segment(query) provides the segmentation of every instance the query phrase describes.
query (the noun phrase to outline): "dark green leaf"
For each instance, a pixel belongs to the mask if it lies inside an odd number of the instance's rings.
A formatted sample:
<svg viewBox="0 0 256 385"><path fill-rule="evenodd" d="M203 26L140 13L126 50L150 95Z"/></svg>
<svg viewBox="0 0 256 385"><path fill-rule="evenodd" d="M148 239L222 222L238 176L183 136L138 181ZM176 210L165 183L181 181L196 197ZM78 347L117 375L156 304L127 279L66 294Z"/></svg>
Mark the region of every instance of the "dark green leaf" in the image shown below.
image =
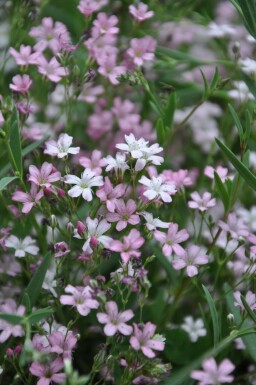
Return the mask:
<svg viewBox="0 0 256 385"><path fill-rule="evenodd" d="M158 118L156 125L157 140L160 145L164 145L163 144L165 140L165 132L163 120L162 118Z"/></svg>
<svg viewBox="0 0 256 385"><path fill-rule="evenodd" d="M242 296L240 297L243 304L249 316L254 322L256 325L256 316L252 310L251 309L246 300L244 296L240 295Z"/></svg>
<svg viewBox="0 0 256 385"><path fill-rule="evenodd" d="M167 129L168 130L170 131L172 127L173 120L176 104L176 94L175 92L171 92L169 96L166 108L164 114L164 124Z"/></svg>
<svg viewBox="0 0 256 385"><path fill-rule="evenodd" d="M209 89L208 83L206 78L202 70L200 69L201 74L203 79L204 85L204 90L203 99L206 99L208 95Z"/></svg>
<svg viewBox="0 0 256 385"><path fill-rule="evenodd" d="M246 124L245 137L246 141L248 141L250 137L251 131L251 118L250 114L248 110L246 110Z"/></svg>
<svg viewBox="0 0 256 385"><path fill-rule="evenodd" d="M246 27L250 33L250 34L256 38L256 9L255 0L239 0L239 4L243 14L243 19Z"/></svg>
<svg viewBox="0 0 256 385"><path fill-rule="evenodd" d="M225 185L221 180L221 179L218 174L219 173L214 172L214 176L216 188L222 202L224 206L225 211L227 211L229 207L229 196L227 191L225 187Z"/></svg>
<svg viewBox="0 0 256 385"><path fill-rule="evenodd" d="M25 293L29 296L30 304L32 307L35 305L38 298L40 294L43 283L46 273L51 261L51 257L52 257L50 252L48 252L45 256L42 263L41 264L32 278L27 287L25 290L22 300L22 304L26 305Z"/></svg>
<svg viewBox="0 0 256 385"><path fill-rule="evenodd" d="M249 186L255 190L256 190L256 178L250 170L240 161L230 149L219 140L216 137L216 142L221 150L224 154L237 170L242 177L247 182Z"/></svg>
<svg viewBox="0 0 256 385"><path fill-rule="evenodd" d="M210 83L210 90L214 90L215 89L217 84L219 80L219 74L218 67L216 67L215 70L213 77Z"/></svg>
<svg viewBox="0 0 256 385"><path fill-rule="evenodd" d="M214 301L210 293L207 288L203 285L202 286L209 306L212 322L213 327L214 343L215 348L220 339L220 329L218 313L217 312Z"/></svg>
<svg viewBox="0 0 256 385"><path fill-rule="evenodd" d="M13 325L21 324L24 319L24 317L22 316L17 315L13 314L4 313L0 313L0 319L2 319Z"/></svg>
<svg viewBox="0 0 256 385"><path fill-rule="evenodd" d="M18 171L22 178L23 172L22 162L21 143L20 135L19 120L18 113L16 107L14 107L13 110L10 122L9 142L12 154L15 164L15 171Z"/></svg>
<svg viewBox="0 0 256 385"><path fill-rule="evenodd" d="M50 316L53 312L53 310L49 307L41 309L35 311L27 317L28 321L32 324L34 324Z"/></svg>
<svg viewBox="0 0 256 385"><path fill-rule="evenodd" d="M228 107L230 112L232 116L236 126L238 130L240 141L242 141L244 132L243 129L243 128L238 116L235 111L232 105L230 104L228 104Z"/></svg>
<svg viewBox="0 0 256 385"><path fill-rule="evenodd" d="M8 185L14 180L18 178L16 176L14 177L5 177L0 180L0 191L4 190L7 186Z"/></svg>

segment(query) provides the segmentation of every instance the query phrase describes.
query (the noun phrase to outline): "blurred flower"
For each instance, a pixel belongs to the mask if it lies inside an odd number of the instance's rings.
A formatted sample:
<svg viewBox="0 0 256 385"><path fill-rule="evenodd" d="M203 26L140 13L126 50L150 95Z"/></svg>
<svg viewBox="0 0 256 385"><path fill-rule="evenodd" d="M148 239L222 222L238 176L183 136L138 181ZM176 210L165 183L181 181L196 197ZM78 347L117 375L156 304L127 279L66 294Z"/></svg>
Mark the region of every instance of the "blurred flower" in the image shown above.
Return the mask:
<svg viewBox="0 0 256 385"><path fill-rule="evenodd" d="M224 359L218 367L215 359L211 357L203 361L202 366L204 371L195 370L191 372L191 378L199 381L199 385L218 385L221 383L232 383L234 378L234 377L229 374L236 368L229 359Z"/></svg>
<svg viewBox="0 0 256 385"><path fill-rule="evenodd" d="M17 190L12 194L12 200L23 203L23 206L22 211L24 214L28 214L31 210L44 195L43 190L38 191L38 187L35 183L31 183L31 188L30 193L27 193Z"/></svg>
<svg viewBox="0 0 256 385"><path fill-rule="evenodd" d="M184 318L184 322L181 326L182 329L187 332L191 341L192 342L196 342L200 336L201 337L206 336L207 332L204 326L203 320L201 319L194 320L192 316L188 316Z"/></svg>
<svg viewBox="0 0 256 385"><path fill-rule="evenodd" d="M34 240L29 236L27 236L22 240L13 235L10 235L6 241L6 247L15 249L15 256L20 258L25 256L26 253L33 255L37 255L39 251L39 248L35 245L36 241Z"/></svg>
<svg viewBox="0 0 256 385"><path fill-rule="evenodd" d="M32 80L30 79L29 75L17 75L12 78L12 82L9 86L13 91L24 94L27 93L32 84Z"/></svg>
<svg viewBox="0 0 256 385"><path fill-rule="evenodd" d="M131 13L137 21L140 22L150 18L154 16L154 12L152 11L148 11L148 5L144 3L140 2L137 6L137 9L134 5L130 5L129 8L130 15Z"/></svg>
<svg viewBox="0 0 256 385"><path fill-rule="evenodd" d="M25 334L23 330L21 325L13 325L4 320L0 319L0 331L1 329L0 338L0 343L4 343L10 336L17 337L21 337ZM19 316L23 316L25 313L25 308L23 305L17 306L17 305L14 300L10 299L9 299L0 306L0 312Z"/></svg>
<svg viewBox="0 0 256 385"><path fill-rule="evenodd" d="M53 381L58 384L62 384L66 377L65 373L57 373L64 367L63 360L60 358L56 358L55 360L48 364L43 364L36 362L32 362L32 363L29 369L30 373L35 376L40 378L40 380L36 383L39 385L49 385Z"/></svg>

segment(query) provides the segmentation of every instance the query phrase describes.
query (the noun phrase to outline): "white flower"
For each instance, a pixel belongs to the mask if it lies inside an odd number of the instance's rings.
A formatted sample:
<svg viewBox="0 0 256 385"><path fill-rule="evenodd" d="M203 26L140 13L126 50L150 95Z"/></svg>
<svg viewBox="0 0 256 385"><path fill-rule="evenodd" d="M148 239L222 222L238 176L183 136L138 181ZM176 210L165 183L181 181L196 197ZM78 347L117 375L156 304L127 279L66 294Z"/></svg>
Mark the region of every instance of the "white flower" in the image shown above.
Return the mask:
<svg viewBox="0 0 256 385"><path fill-rule="evenodd" d="M91 201L92 199L92 191L91 187L97 186L101 186L104 184L102 176L97 176L95 172L94 172L89 169L85 169L85 170L81 175L81 179L78 177L74 175L66 175L65 178L64 182L68 184L74 184L75 186L71 188L68 192L68 193L72 198L77 197L81 195L87 201Z"/></svg>
<svg viewBox="0 0 256 385"><path fill-rule="evenodd" d="M142 194L150 200L152 200L160 197L164 202L171 202L172 200L173 199L169 196L175 194L177 191L174 184L168 183L170 184L164 184L162 178L160 177L152 177L152 179L150 179L144 176L142 176L142 177L139 181L139 182L147 187L146 191Z"/></svg>
<svg viewBox="0 0 256 385"><path fill-rule="evenodd" d="M155 230L159 227L160 228L167 228L169 227L169 223L161 221L161 220L157 218L153 218L153 216L151 213L147 212L141 212L141 214L145 219L147 223L146 222L146 227L151 231Z"/></svg>
<svg viewBox="0 0 256 385"><path fill-rule="evenodd" d="M222 37L235 35L235 30L232 26L223 24L221 25L211 22L208 26L208 34L213 37L220 38Z"/></svg>
<svg viewBox="0 0 256 385"><path fill-rule="evenodd" d="M55 289L57 286L57 282L55 278L56 274L56 264L54 260L53 262L48 270L47 270L42 287L44 289L51 292L54 297L57 297L57 293L56 293Z"/></svg>
<svg viewBox="0 0 256 385"><path fill-rule="evenodd" d="M188 316L184 318L184 322L181 326L182 329L187 332L192 343L197 341L199 337L206 336L207 332L204 326L203 320L201 319L194 320L193 317L189 316Z"/></svg>
<svg viewBox="0 0 256 385"><path fill-rule="evenodd" d="M162 151L163 151L163 148L158 146L160 145L157 143L156 143L148 147L142 151L143 154L141 158L137 159L136 163L135 168L136 171L140 171L149 163L156 165L160 165L164 160L164 158L154 154L157 154Z"/></svg>
<svg viewBox="0 0 256 385"><path fill-rule="evenodd" d="M243 71L247 74L252 74L256 72L256 61L252 59L248 58L244 58L246 59L241 59L240 58L239 63Z"/></svg>
<svg viewBox="0 0 256 385"><path fill-rule="evenodd" d="M117 170L121 170L123 172L127 169L129 169L129 167L126 162L126 158L125 154L119 153L119 151L116 155L116 158L113 158L113 157L109 155L105 158L104 159L107 164L106 170L107 172L112 170L113 168L117 173Z"/></svg>
<svg viewBox="0 0 256 385"><path fill-rule="evenodd" d="M147 147L148 141L146 141L142 138L141 138L138 140L137 141L132 133L129 135L125 135L125 139L127 144L123 143L115 145L117 146L115 147L126 152L130 153L133 158L136 159L143 157L144 151L147 151L148 149Z"/></svg>
<svg viewBox="0 0 256 385"><path fill-rule="evenodd" d="M25 240L18 239L16 236L12 235L6 240L6 243L5 243L8 248L11 248L15 249L15 256L18 257L25 257L25 253L27 253L33 255L37 255L39 250L39 248L35 245L36 241L32 239L32 238L28 236L23 239Z"/></svg>
<svg viewBox="0 0 256 385"><path fill-rule="evenodd" d="M69 154L75 154L79 153L80 149L80 147L69 147L72 145L73 137L72 137L65 133L66 134L61 134L57 142L53 140L50 140L45 143L46 144L46 148L43 152L52 156L57 156L58 158L62 158L68 155Z"/></svg>
<svg viewBox="0 0 256 385"><path fill-rule="evenodd" d="M109 223L104 219L103 220L99 222L98 219L92 219L89 217L87 217L86 222L87 227L86 231L87 239L83 246L83 251L89 254L93 252L93 250L90 245L91 241L102 244L105 248L108 248L110 243L112 240L112 238L102 235L106 232L111 228L111 224ZM81 237L76 230L75 232L74 230L74 237L81 239Z"/></svg>
<svg viewBox="0 0 256 385"><path fill-rule="evenodd" d="M239 101L254 100L254 96L250 91L245 82L241 81L234 81L233 83L235 87L235 89L228 91L229 96L234 99Z"/></svg>

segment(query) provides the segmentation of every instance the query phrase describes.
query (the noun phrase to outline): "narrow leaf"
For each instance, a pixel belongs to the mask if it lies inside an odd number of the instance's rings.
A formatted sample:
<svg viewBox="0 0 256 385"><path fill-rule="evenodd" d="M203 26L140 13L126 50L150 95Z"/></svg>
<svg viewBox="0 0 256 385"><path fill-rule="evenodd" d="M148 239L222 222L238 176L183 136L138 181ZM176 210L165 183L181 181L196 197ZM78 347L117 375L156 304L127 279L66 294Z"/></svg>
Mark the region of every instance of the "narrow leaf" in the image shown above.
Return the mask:
<svg viewBox="0 0 256 385"><path fill-rule="evenodd" d="M32 324L34 324L48 317L53 313L53 309L52 309L49 307L41 309L35 311L27 317L28 321Z"/></svg>
<svg viewBox="0 0 256 385"><path fill-rule="evenodd" d="M216 137L216 142L219 147L224 154L233 165L242 177L248 184L252 189L256 190L256 178L250 170L240 161L230 149L219 140Z"/></svg>
<svg viewBox="0 0 256 385"><path fill-rule="evenodd" d="M256 316L252 310L251 309L246 300L244 296L240 295L242 296L240 297L243 304L249 316L254 322L256 325Z"/></svg>
<svg viewBox="0 0 256 385"><path fill-rule="evenodd" d="M228 107L230 112L232 116L238 131L239 135L240 141L242 141L244 132L243 129L243 128L238 116L235 111L232 105L230 104L228 104Z"/></svg>
<svg viewBox="0 0 256 385"><path fill-rule="evenodd" d="M41 264L32 278L27 287L25 290L22 300L22 304L26 305L26 301L25 294L27 294L29 298L30 302L30 304L33 308L40 294L43 283L46 273L51 261L51 254L49 251L45 256L42 263Z"/></svg>
<svg viewBox="0 0 256 385"><path fill-rule="evenodd" d="M13 180L17 179L16 175L15 177L5 177L0 180L0 191L4 190Z"/></svg>
<svg viewBox="0 0 256 385"><path fill-rule="evenodd" d="M244 21L245 25L250 33L250 34L256 38L256 9L255 0L239 0L239 4L242 10L243 14Z"/></svg>
<svg viewBox="0 0 256 385"><path fill-rule="evenodd" d="M246 124L245 137L246 141L248 141L250 137L251 131L251 118L250 114L248 110L246 110Z"/></svg>
<svg viewBox="0 0 256 385"><path fill-rule="evenodd" d="M219 80L219 74L218 67L216 67L215 70L213 77L210 83L210 90L214 90L215 89L217 84Z"/></svg>
<svg viewBox="0 0 256 385"><path fill-rule="evenodd" d="M209 307L212 320L213 329L214 341L214 346L216 346L220 339L220 328L218 314L215 305L214 301L210 293L207 288L203 285L202 285Z"/></svg>
<svg viewBox="0 0 256 385"><path fill-rule="evenodd" d="M165 126L169 131L172 127L173 120L176 104L176 94L175 92L171 92L169 96L166 108L164 114L164 122Z"/></svg>
<svg viewBox="0 0 256 385"><path fill-rule="evenodd" d="M165 140L165 132L163 120L162 118L158 118L156 125L157 140L160 145L164 145L163 144Z"/></svg>
<svg viewBox="0 0 256 385"><path fill-rule="evenodd" d="M22 161L21 144L20 133L19 122L18 113L16 107L14 107L13 110L10 122L9 142L13 158L15 162L16 171L18 171L22 177L23 173Z"/></svg>
<svg viewBox="0 0 256 385"><path fill-rule="evenodd" d="M24 319L24 317L22 316L17 315L13 314L4 313L0 313L0 319L2 319L7 322L13 325L21 324Z"/></svg>
<svg viewBox="0 0 256 385"><path fill-rule="evenodd" d="M215 185L218 193L222 202L224 206L225 211L227 211L229 206L229 196L224 184L221 180L220 175L219 177L218 173L214 172Z"/></svg>
<svg viewBox="0 0 256 385"><path fill-rule="evenodd" d="M204 90L203 99L207 98L209 90L209 88L207 80L202 70L200 69L201 74L203 79L204 85Z"/></svg>

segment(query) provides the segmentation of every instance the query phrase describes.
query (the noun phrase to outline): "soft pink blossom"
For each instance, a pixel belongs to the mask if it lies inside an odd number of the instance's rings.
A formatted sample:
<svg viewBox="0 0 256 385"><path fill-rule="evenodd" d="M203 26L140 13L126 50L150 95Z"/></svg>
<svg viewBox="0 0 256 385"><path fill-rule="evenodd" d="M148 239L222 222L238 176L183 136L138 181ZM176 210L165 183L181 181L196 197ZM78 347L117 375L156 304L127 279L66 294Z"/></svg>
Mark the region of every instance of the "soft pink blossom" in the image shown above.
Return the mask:
<svg viewBox="0 0 256 385"><path fill-rule="evenodd" d="M130 335L133 330L132 326L126 324L127 320L128 321L135 316L132 310L126 310L122 312L118 312L117 304L113 301L110 301L105 304L106 313L97 313L97 318L100 323L105 324L104 329L104 333L108 336L112 336L118 332L124 335Z"/></svg>
<svg viewBox="0 0 256 385"><path fill-rule="evenodd" d="M114 85L120 84L118 78L126 72L125 67L120 65L117 65L117 59L116 54L107 54L102 57L102 58L98 60L99 64L99 67L98 72L103 76L109 79L110 82Z"/></svg>
<svg viewBox="0 0 256 385"><path fill-rule="evenodd" d="M163 178L164 182L169 183L169 182L174 183L175 186L178 191L184 187L188 187L194 184L189 174L189 171L185 169L181 169L177 171L176 172L169 170L165 170L159 175Z"/></svg>
<svg viewBox="0 0 256 385"><path fill-rule="evenodd" d="M99 305L99 302L93 298L93 291L89 286L83 287L77 286L79 287L75 287L71 285L68 285L65 289L66 295L61 295L60 300L60 304L76 307L77 310L79 314L83 316L87 316L90 313L91 309L97 309Z"/></svg>
<svg viewBox="0 0 256 385"><path fill-rule="evenodd" d="M13 57L15 60L17 65L21 66L25 66L33 64L37 64L37 61L40 55L38 52L32 53L32 47L30 46L21 45L19 51L15 50L13 47L9 48L9 52Z"/></svg>
<svg viewBox="0 0 256 385"><path fill-rule="evenodd" d="M107 4L108 4L108 0L80 0L78 7L79 11L85 16L88 17L92 15L92 13L96 12L97 11L101 8Z"/></svg>
<svg viewBox="0 0 256 385"><path fill-rule="evenodd" d="M79 163L85 168L87 168L91 170L97 175L101 175L102 171L102 166L103 168L106 164L106 162L102 157L102 152L98 150L93 150L90 157L82 156L79 159Z"/></svg>
<svg viewBox="0 0 256 385"><path fill-rule="evenodd" d="M134 5L130 5L129 7L129 11L138 22L140 22L150 18L153 17L154 13L153 11L148 11L148 5L144 3L140 2L137 6L137 9Z"/></svg>
<svg viewBox="0 0 256 385"><path fill-rule="evenodd" d="M160 242L163 246L162 250L164 255L169 258L174 252L177 256L181 256L185 254L185 250L180 245L180 243L186 241L189 237L189 235L186 229L181 229L183 230L178 231L178 224L174 223L170 223L169 226L168 233L166 234L158 230L157 229L154 233L154 238Z"/></svg>
<svg viewBox="0 0 256 385"><path fill-rule="evenodd" d="M28 180L39 186L47 188L51 187L52 183L57 181L60 180L61 176L60 172L56 171L53 165L45 161L42 165L40 171L36 166L32 165L29 168L29 176Z"/></svg>
<svg viewBox="0 0 256 385"><path fill-rule="evenodd" d="M217 166L215 170L212 166L206 166L204 170L204 175L208 176L210 179L214 179L214 172L216 172L220 178L223 183L224 183L227 177L228 173L228 169L221 166Z"/></svg>
<svg viewBox="0 0 256 385"><path fill-rule="evenodd" d="M135 214L134 214L137 208L135 201L131 199L130 198L126 204L125 203L123 199L118 199L115 203L115 213L109 213L105 216L108 222L117 222L116 228L118 231L122 231L123 229L127 227L128 224L135 225L139 223L140 221L139 215Z"/></svg>
<svg viewBox="0 0 256 385"><path fill-rule="evenodd" d="M115 206L117 199L123 197L125 193L126 188L124 184L120 184L114 187L113 186L109 178L110 177L105 177L104 184L101 188L97 190L96 194L101 201L105 203L107 208L109 212L113 213L115 210Z"/></svg>
<svg viewBox="0 0 256 385"><path fill-rule="evenodd" d="M186 268L186 272L188 277L192 277L198 274L198 267L199 265L203 265L208 263L208 259L207 255L200 255L200 247L195 245L191 245L185 253L172 261L172 265L174 269L179 270L185 268Z"/></svg>
<svg viewBox="0 0 256 385"><path fill-rule="evenodd" d="M56 331L54 332L48 336L49 344L50 342L50 347L49 352L53 353L57 353L57 354L62 356L64 360L65 359L71 359L72 357L72 351L74 348L77 342L77 338L73 333L72 331L68 331L67 333L63 333L60 331Z"/></svg>
<svg viewBox="0 0 256 385"><path fill-rule="evenodd" d="M144 326L139 326L141 325L134 324L134 334L131 336L130 341L131 347L137 351L141 350L144 355L149 358L154 358L157 354L152 350L163 351L165 345L163 337L159 335L155 335L156 325L152 324L151 322L147 322Z"/></svg>
<svg viewBox="0 0 256 385"><path fill-rule="evenodd" d="M29 370L31 374L37 377L39 377L39 382L38 380L37 385L49 385L53 382L52 381L58 384L62 384L66 377L65 373L58 373L64 366L63 360L60 358L56 358L55 360L48 364L44 364L36 362L33 362L30 367Z"/></svg>
<svg viewBox="0 0 256 385"><path fill-rule="evenodd" d="M245 299L252 311L256 309L256 296L252 291L248 291L245 296ZM241 294L239 291L235 291L237 292L234 292L235 302L234 301L235 306L241 307L239 308L244 311L245 311L245 308L242 302L241 298Z"/></svg>
<svg viewBox="0 0 256 385"><path fill-rule="evenodd" d="M12 195L12 200L23 203L23 206L22 211L24 214L28 214L31 210L43 196L44 194L42 189L38 191L38 187L36 184L32 183L31 182L31 186L30 193L26 193L19 190L16 190Z"/></svg>
<svg viewBox="0 0 256 385"><path fill-rule="evenodd" d="M59 242L54 245L55 254L54 255L56 258L61 257L68 254L69 252L70 254L70 251L66 242L62 241L63 242Z"/></svg>
<svg viewBox="0 0 256 385"><path fill-rule="evenodd" d="M110 243L109 248L110 250L115 251L120 253L122 261L126 263L132 258L139 258L141 254L142 253L137 250L144 244L145 241L138 230L134 229L132 229L128 235L123 237L123 242L116 240L114 240Z"/></svg>
<svg viewBox="0 0 256 385"><path fill-rule="evenodd" d="M107 34L108 35L116 34L119 32L119 28L115 26L118 22L118 18L114 15L112 15L108 17L106 13L100 12L97 16L97 17L93 22L94 27L92 29L92 34L93 38L97 38L98 36Z"/></svg>
<svg viewBox="0 0 256 385"><path fill-rule="evenodd" d="M153 61L155 57L154 53L156 48L157 41L150 36L146 36L142 38L134 38L131 40L130 47L127 51L127 54L132 58L134 63L136 66L140 66L144 65L145 61Z"/></svg>
<svg viewBox="0 0 256 385"><path fill-rule="evenodd" d="M38 72L45 76L51 81L55 83L58 83L62 78L63 77L68 75L68 70L60 65L60 64L54 56L49 62L42 56L38 62Z"/></svg>
<svg viewBox="0 0 256 385"><path fill-rule="evenodd" d="M223 220L219 221L219 227L225 232L229 233L230 235L233 239L237 239L240 237L246 237L249 235L248 226L244 223L243 219L239 219L234 211L228 215L228 218L226 224Z"/></svg>
<svg viewBox="0 0 256 385"><path fill-rule="evenodd" d="M232 383L234 378L234 377L229 374L234 371L235 367L230 360L226 359L221 362L219 366L217 364L214 358L211 357L203 361L202 365L203 371L199 370L195 370L191 372L191 378L199 381L199 385L218 385L221 383Z"/></svg>
<svg viewBox="0 0 256 385"><path fill-rule="evenodd" d="M216 204L216 199L214 198L212 198L211 194L208 192L204 192L201 198L198 192L194 191L191 195L192 200L188 202L188 206L193 209L197 209L202 212L206 211L206 210L215 206Z"/></svg>
<svg viewBox="0 0 256 385"><path fill-rule="evenodd" d="M21 325L13 325L4 320L0 319L0 331L1 329L0 338L0 343L4 343L10 336L17 337L21 337L25 334ZM25 308L23 305L17 306L17 305L13 299L8 299L7 301L0 306L0 312L10 314L22 316L25 314Z"/></svg>
<svg viewBox="0 0 256 385"><path fill-rule="evenodd" d="M32 84L32 81L29 76L29 75L24 74L26 75L17 75L12 78L12 83L8 86L14 91L23 94L27 93Z"/></svg>

